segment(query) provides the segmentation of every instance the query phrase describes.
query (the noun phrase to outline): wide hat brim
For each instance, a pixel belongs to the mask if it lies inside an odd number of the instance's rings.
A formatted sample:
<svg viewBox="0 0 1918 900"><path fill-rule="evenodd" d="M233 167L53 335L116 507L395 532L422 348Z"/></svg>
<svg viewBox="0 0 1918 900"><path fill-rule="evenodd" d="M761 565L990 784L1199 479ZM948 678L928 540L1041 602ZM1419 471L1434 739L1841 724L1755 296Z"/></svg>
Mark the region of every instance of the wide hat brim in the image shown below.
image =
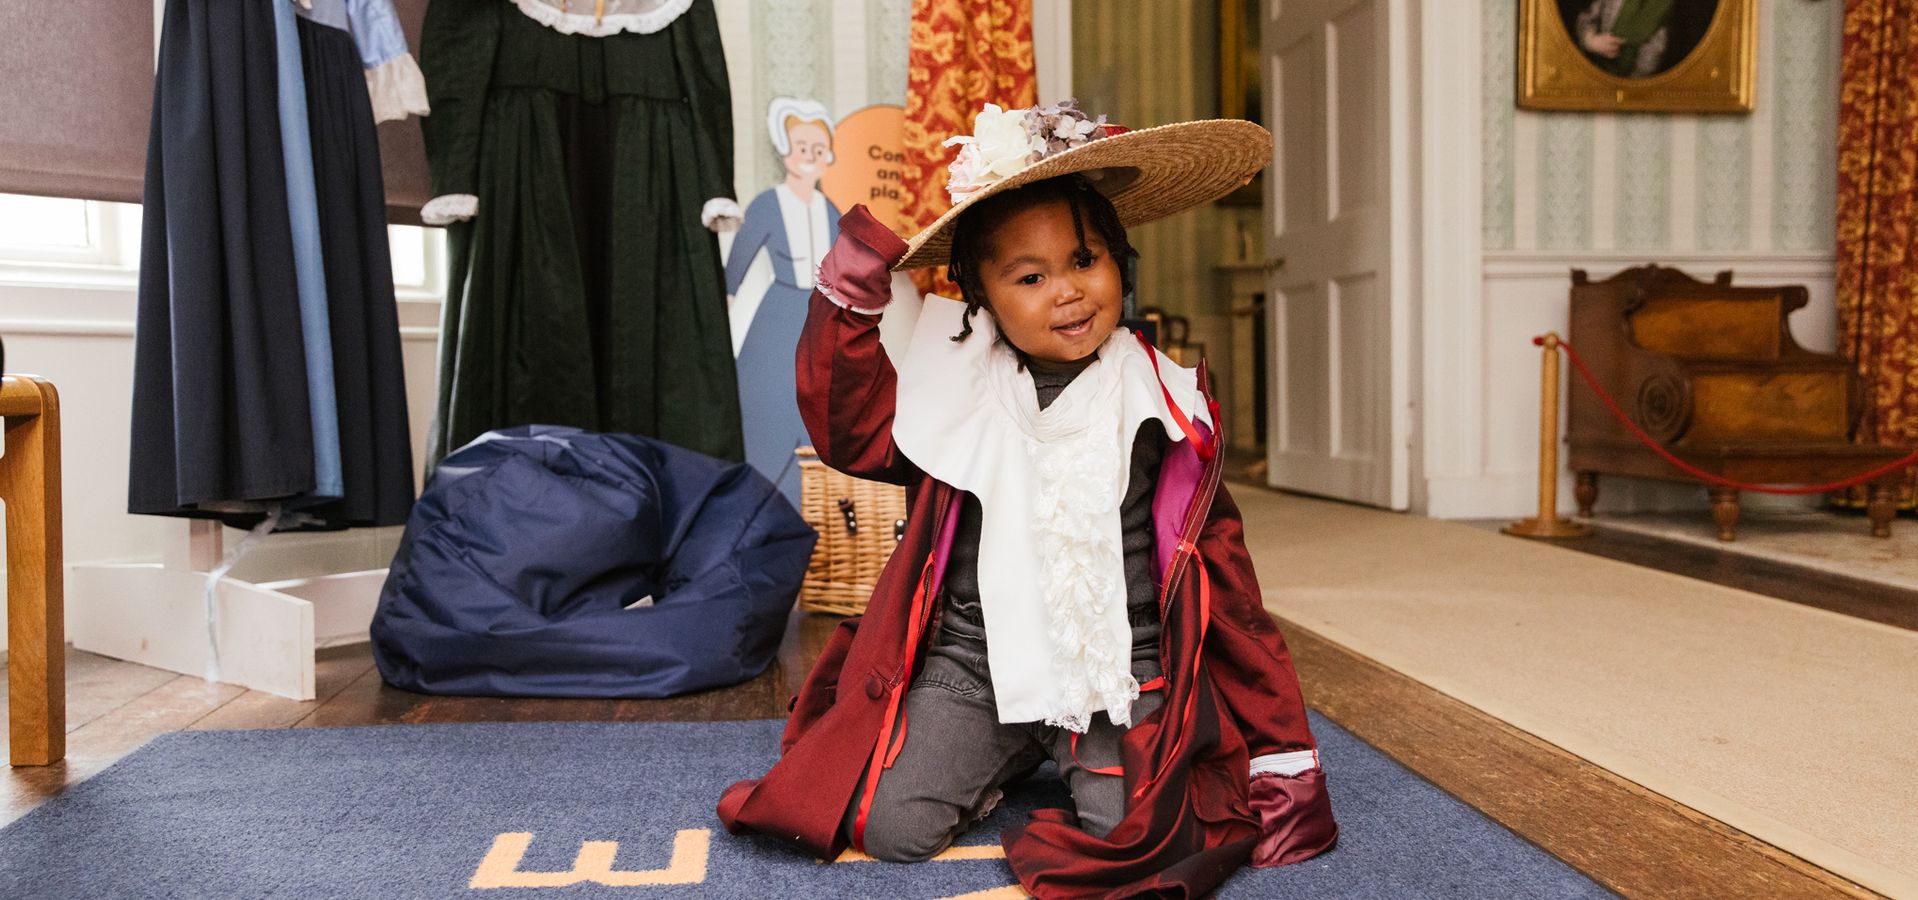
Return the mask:
<svg viewBox="0 0 1918 900"><path fill-rule="evenodd" d="M1185 122L1142 129L1096 139L1041 160L1012 175L973 192L908 241L908 251L895 270L944 265L949 261L953 226L968 208L992 196L1051 178L1082 172L1113 204L1124 227L1131 228L1218 200L1249 182L1273 157L1273 138L1265 128L1245 120L1223 119Z"/></svg>

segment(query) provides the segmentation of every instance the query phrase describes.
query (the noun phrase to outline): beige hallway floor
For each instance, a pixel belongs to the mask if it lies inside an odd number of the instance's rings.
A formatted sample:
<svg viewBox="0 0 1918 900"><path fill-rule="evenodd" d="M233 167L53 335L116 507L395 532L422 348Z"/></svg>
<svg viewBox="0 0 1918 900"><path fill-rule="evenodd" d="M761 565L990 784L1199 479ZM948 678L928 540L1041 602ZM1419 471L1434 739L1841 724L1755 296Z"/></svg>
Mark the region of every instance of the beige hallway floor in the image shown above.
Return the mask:
<svg viewBox="0 0 1918 900"><path fill-rule="evenodd" d="M1881 892L1918 897L1918 634L1461 525L1238 487L1251 548L1270 610L1615 773Z"/></svg>

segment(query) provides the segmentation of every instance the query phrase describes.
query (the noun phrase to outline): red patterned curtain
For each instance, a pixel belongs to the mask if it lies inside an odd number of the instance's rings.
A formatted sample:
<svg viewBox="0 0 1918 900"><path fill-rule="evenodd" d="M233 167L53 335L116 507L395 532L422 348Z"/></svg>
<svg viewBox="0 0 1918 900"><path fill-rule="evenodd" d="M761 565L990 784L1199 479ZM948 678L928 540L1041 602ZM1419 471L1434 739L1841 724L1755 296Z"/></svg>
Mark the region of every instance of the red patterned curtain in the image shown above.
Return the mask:
<svg viewBox="0 0 1918 900"><path fill-rule="evenodd" d="M946 168L957 149L940 146L948 136L971 133L975 113L988 101L1010 109L1037 105L1030 0L914 0L911 21L908 81L904 131L905 199L900 217L908 234L917 232L951 208L946 186ZM915 270L914 278L920 289L958 298L958 288L945 278L942 268Z"/></svg>
<svg viewBox="0 0 1918 900"><path fill-rule="evenodd" d="M1836 258L1836 279L1841 349L1867 384L1867 409L1855 436L1858 441L1918 446L1918 259L1914 259L1914 239L1918 234L1918 0L1847 0L1842 51ZM1900 505L1909 509L1918 490L1918 473L1904 485Z"/></svg>

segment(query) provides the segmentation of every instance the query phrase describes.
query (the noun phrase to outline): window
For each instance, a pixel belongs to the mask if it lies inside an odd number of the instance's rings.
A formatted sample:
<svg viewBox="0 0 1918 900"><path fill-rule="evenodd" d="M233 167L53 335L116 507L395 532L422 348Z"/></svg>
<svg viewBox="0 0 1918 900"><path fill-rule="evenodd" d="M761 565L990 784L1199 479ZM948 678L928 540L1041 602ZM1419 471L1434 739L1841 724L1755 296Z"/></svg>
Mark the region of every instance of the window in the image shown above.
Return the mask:
<svg viewBox="0 0 1918 900"><path fill-rule="evenodd" d="M94 287L111 281L130 285L138 267L142 208L137 205L0 193L0 281L33 284L86 284ZM444 229L389 225L389 239L396 292L401 300L438 301L443 291Z"/></svg>
<svg viewBox="0 0 1918 900"><path fill-rule="evenodd" d="M140 211L137 205L9 194L0 194L0 262L121 267L136 267Z"/></svg>
<svg viewBox="0 0 1918 900"><path fill-rule="evenodd" d="M400 300L439 300L444 292L443 259L446 232L442 228L396 225L389 225L389 239L396 292Z"/></svg>
<svg viewBox="0 0 1918 900"><path fill-rule="evenodd" d="M92 235L86 205L82 202L52 198L21 195L0 195L0 246L21 250L65 250L87 246Z"/></svg>

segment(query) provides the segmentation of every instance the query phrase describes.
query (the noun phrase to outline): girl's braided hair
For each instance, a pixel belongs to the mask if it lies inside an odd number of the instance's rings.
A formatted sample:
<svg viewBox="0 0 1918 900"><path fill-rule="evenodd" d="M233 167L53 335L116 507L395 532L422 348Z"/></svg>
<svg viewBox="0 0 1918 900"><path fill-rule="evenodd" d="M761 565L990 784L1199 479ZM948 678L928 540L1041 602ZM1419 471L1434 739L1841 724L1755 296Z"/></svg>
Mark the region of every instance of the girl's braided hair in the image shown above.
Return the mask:
<svg viewBox="0 0 1918 900"><path fill-rule="evenodd" d="M1085 239L1087 218L1106 245L1121 273L1122 292L1129 296L1134 289L1132 268L1128 263L1138 256L1112 203L1084 176L1076 173L1037 182L984 199L961 215L954 225L947 276L959 285L966 307L961 331L951 339L956 342L965 340L972 332L971 316L987 305L987 293L978 270L996 224L1008 214L1046 202L1063 201L1070 208L1079 245L1077 256L1081 263L1092 256Z"/></svg>

